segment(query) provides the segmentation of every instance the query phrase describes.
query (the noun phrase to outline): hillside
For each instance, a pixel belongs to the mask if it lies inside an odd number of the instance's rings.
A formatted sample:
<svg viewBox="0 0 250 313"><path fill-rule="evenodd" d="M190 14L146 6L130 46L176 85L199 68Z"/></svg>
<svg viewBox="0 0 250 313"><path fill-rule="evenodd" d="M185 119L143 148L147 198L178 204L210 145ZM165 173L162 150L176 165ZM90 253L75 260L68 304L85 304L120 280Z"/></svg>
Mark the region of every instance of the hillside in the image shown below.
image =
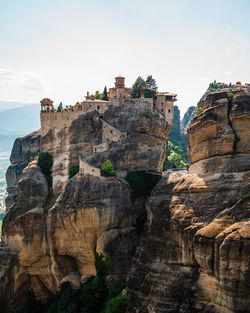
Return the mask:
<svg viewBox="0 0 250 313"><path fill-rule="evenodd" d="M34 129L38 129L40 126L39 114L40 108L38 104L32 104L28 105L22 104L22 106L11 109L5 110L0 112L0 126L1 124L0 133L0 152L10 151L13 145L15 138L23 136L28 133L32 132ZM0 102L0 108L6 107L10 104L11 106L19 104L19 105L22 103L8 103Z"/></svg>
<svg viewBox="0 0 250 313"><path fill-rule="evenodd" d="M3 130L5 130L13 133L14 132L17 134L23 135L27 133L27 132L31 132L40 127L40 117L39 119L40 106L37 104L32 104L28 105L24 105L20 107L15 108L6 110L0 112L0 120L1 130ZM1 131L0 136L3 132ZM3 135L7 135L6 133Z"/></svg>

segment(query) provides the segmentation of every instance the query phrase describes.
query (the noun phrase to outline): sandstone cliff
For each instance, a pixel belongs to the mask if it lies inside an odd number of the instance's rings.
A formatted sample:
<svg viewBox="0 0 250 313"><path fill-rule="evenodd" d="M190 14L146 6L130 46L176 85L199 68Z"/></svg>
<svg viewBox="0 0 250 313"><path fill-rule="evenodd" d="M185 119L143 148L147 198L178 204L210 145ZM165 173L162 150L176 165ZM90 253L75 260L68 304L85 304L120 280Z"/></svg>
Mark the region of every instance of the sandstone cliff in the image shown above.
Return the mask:
<svg viewBox="0 0 250 313"><path fill-rule="evenodd" d="M6 177L7 185L8 196L6 200L6 206L7 210L14 204L18 194L17 189L17 184L22 174L23 169L27 166L29 162L35 159L38 154L40 150L40 142L41 134L40 130L28 135L22 138L17 138L14 143L10 158L11 165L9 167L6 173Z"/></svg>
<svg viewBox="0 0 250 313"><path fill-rule="evenodd" d="M3 291L8 285L8 292L5 299L1 299L3 311L7 300L7 305L19 305L25 302L27 291L31 288L38 299L47 299L57 291L62 281L69 280L76 286L88 275L95 273L94 260L94 250L111 255L113 264L112 277L125 279L129 271L132 257L136 248L146 216L145 200L131 200L131 191L126 180L121 177L128 171L141 169L161 171L166 154L166 140L170 127L165 121L163 116L154 110L139 108L135 109L119 106L109 108L102 117L96 110L80 116L72 122L69 128L51 130L42 136L38 132L17 140L13 148L11 160L12 164L7 173L8 187L13 186L13 196L3 223L2 249L0 257L4 259L6 249L11 252L12 257L7 259L1 268L0 287ZM71 166L79 163L79 156L87 158L95 166L100 167L103 161L110 159L114 164L119 177L98 177L86 174L81 170L76 176L69 180L68 171ZM39 151L46 151L53 155L53 164L52 173L54 196L50 195L47 181L36 161L31 162L37 155ZM105 136L111 138L106 151L94 153L94 147L102 143ZM116 137L112 143L112 131L126 135ZM44 205L47 201L51 203L48 208ZM108 125L107 131L103 128ZM105 134L108 130L111 134ZM150 157L147 156L150 149Z"/></svg>
<svg viewBox="0 0 250 313"><path fill-rule="evenodd" d="M250 288L249 283L250 268L249 264L250 256L250 174L249 153L250 143L249 139L250 131L250 96L243 93L234 94L231 105L226 94L217 94L209 96L207 100L203 102L203 110L200 115L194 118L189 127L189 156L194 163L191 167L192 174L185 174L170 172L165 176L155 188L152 195L147 204L147 221L141 241L133 260L128 280L129 293L133 296L137 304L142 308L148 307L154 312L250 312ZM196 165L202 162L202 167ZM242 139L236 141L237 136ZM194 174L196 169L199 174Z"/></svg>
<svg viewBox="0 0 250 313"><path fill-rule="evenodd" d="M3 223L3 241L0 250L0 286L2 311L8 312L10 306L19 304L25 300L26 291L31 287L38 298L47 299L56 292L62 281L69 280L76 288L89 274L94 273L94 249L111 255L113 263L112 276L122 278L127 277L128 293L132 296L139 311L149 308L150 312L223 313L250 312L250 254L250 166L249 162L250 140L250 95L245 93L235 93L233 97L224 92L210 95L198 105L203 109L189 124L189 156L193 163L188 174L166 171L148 199L131 200L129 185L123 177L127 170L144 169L160 173L166 154L166 143L169 127L158 112L142 108L134 110L122 107L110 108L101 116L98 112L91 112L74 120L69 128L50 132L41 137L40 144L28 147L34 151L49 151L54 156L53 175L55 196L46 210L44 204L49 194L47 181L36 162L31 162L20 175L16 195ZM107 159L112 160L120 177L100 177L87 174L82 171L68 181L68 168L78 162L80 153L91 164L98 167ZM93 147L103 142L103 121L124 135L116 141L109 142L107 150L93 153ZM23 159L17 153L16 160L21 164ZM34 158L33 153L29 160L24 159L26 165ZM145 228L140 233L145 220Z"/></svg>

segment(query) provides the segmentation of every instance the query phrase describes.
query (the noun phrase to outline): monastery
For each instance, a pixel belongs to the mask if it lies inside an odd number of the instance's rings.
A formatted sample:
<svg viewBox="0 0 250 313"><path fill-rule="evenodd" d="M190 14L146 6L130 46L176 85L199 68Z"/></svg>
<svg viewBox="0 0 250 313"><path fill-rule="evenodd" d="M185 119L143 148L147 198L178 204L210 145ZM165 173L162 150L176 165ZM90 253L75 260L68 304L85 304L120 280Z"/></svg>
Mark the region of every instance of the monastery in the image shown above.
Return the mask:
<svg viewBox="0 0 250 313"><path fill-rule="evenodd" d="M107 110L109 106L117 106L121 105L129 107L155 109L164 116L165 120L172 126L173 120L173 104L176 99L177 94L166 92L160 92L155 94L154 98L146 98L142 97L137 99L131 97L132 89L125 87L125 78L120 76L115 78L115 85L113 88L109 88L108 101L95 99L95 95L90 95L88 91L85 101L80 102L69 108L60 108L54 109L52 100L48 98L41 99L41 112L40 116L41 120L41 127L43 135L48 132L51 128L56 129L68 128L73 120L79 116L88 112L95 110L102 114Z"/></svg>

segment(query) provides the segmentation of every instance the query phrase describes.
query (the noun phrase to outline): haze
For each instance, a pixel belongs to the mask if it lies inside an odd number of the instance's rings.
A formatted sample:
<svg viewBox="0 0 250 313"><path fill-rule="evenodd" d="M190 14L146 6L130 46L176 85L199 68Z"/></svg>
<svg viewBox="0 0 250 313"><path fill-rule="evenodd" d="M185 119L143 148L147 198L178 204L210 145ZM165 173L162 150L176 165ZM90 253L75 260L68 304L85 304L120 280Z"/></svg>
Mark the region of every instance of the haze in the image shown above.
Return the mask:
<svg viewBox="0 0 250 313"><path fill-rule="evenodd" d="M129 1L125 1L41 0L18 0L6 1L0 0L0 101L38 102L45 97L53 99L56 105L61 101L66 105L74 105L76 101L82 101L87 91L94 92L98 90L102 91L105 85L109 87L113 86L115 76L122 75L126 77L126 85L131 86L137 77L152 74L156 80L160 91L170 91L178 94L178 105L183 115L188 107L197 103L210 82L214 80L228 82L240 81L244 83L249 81L250 66L249 59L250 46L249 42L250 34L250 2L246 0L234 1L229 0L211 1Z"/></svg>

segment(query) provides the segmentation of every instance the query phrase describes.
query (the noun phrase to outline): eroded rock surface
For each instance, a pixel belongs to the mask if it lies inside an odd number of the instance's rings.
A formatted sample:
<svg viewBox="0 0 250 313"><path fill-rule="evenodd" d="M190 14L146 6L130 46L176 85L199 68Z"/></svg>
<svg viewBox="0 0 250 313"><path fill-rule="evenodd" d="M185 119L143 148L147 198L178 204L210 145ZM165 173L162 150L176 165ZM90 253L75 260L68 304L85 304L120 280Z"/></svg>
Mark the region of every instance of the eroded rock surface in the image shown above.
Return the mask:
<svg viewBox="0 0 250 313"><path fill-rule="evenodd" d="M139 238L136 224L147 216L143 202L131 203L129 186L125 180L114 177L99 178L88 175L79 174L70 180L52 208L46 213L42 207L48 195L48 186L45 178L38 166L34 163L25 168L21 179L18 184L19 192L18 200L4 218L3 239L5 244L18 254L18 261L12 271L13 278L12 295L15 304L23 304L28 289L32 288L36 296L41 299L47 299L57 291L62 281L72 280L74 286L87 275L95 274L94 259L94 250L111 255L114 266L112 271L113 277L125 279L129 270L132 257Z"/></svg>
<svg viewBox="0 0 250 313"><path fill-rule="evenodd" d="M17 138L14 143L11 154L10 159L11 164L7 170L6 175L7 186L8 196L6 200L6 205L7 211L15 202L18 194L17 185L18 182L21 177L23 169L28 165L28 163L36 158L40 149L40 145L41 131L39 130L21 138Z"/></svg>
<svg viewBox="0 0 250 313"><path fill-rule="evenodd" d="M199 173L203 174L221 172L240 172L250 169L250 133L249 129L250 121L250 94L243 92L230 93L222 92L213 94L208 95L207 99L200 102L197 106L203 110L199 115L195 117L189 125L188 130L189 139L188 150L189 158L193 163L190 168L190 173Z"/></svg>
<svg viewBox="0 0 250 313"><path fill-rule="evenodd" d="M12 160L22 167L14 182L18 184L18 189L3 223L3 241L0 250L0 278L1 304L4 312L9 304L18 305L25 301L25 294L31 287L38 299L47 299L56 292L62 281L70 281L75 289L94 272L94 250L110 255L113 262L112 276L118 278L124 278L128 275L128 292L132 295L139 310L149 308L150 312L217 313L237 313L250 312L250 254L250 172L249 153L250 149L249 94L238 92L230 99L226 93L213 94L201 103L203 110L189 125L189 154L193 164L188 175L169 171L156 186L146 204L143 200L132 202L128 184L122 177L126 171L144 169L160 173L166 154L166 143L169 127L159 113L153 110L111 107L101 116L98 112L91 112L74 120L69 128L49 132L42 137L39 145L40 135L24 149L15 149L17 157ZM103 161L111 159L120 177L104 177L89 175L81 171L68 181L68 168L77 164L80 154L92 165L100 167ZM31 162L39 150L49 152L55 157L52 172L55 197L51 198L46 180L37 163ZM93 148L102 142L102 119L124 135L117 141L110 143L108 150L93 154ZM44 210L44 203L49 200L52 204ZM16 147L25 144L21 141ZM147 220L141 235L146 216Z"/></svg>
<svg viewBox="0 0 250 313"><path fill-rule="evenodd" d="M134 297L136 303L143 309L147 307L154 312L187 312L214 312L219 313L250 312L250 208L250 164L249 159L250 139L250 95L244 92L236 92L233 96L227 93L217 93L209 95L206 99L201 101L198 106L202 108L202 112L193 119L188 128L189 138L189 157L193 163L188 174L170 172L159 182L147 204L147 221L141 241L134 258L128 280L129 293Z"/></svg>
<svg viewBox="0 0 250 313"><path fill-rule="evenodd" d="M128 280L129 292L141 308L149 307L155 312L250 312L250 287L249 282L250 268L249 264L250 254L250 193L250 171L242 173L226 173L203 176L172 173L162 179L155 189L148 203L148 217L140 245L136 253Z"/></svg>
<svg viewBox="0 0 250 313"><path fill-rule="evenodd" d="M165 122L164 117L154 110L125 108L121 106L119 107L110 107L104 114L104 120L123 132L127 132L127 137L118 142L113 142L108 150L103 152L93 154L87 158L90 163L101 167L102 163L107 159L111 160L120 175L125 175L128 170L150 170L160 172L162 171L164 162L166 157L166 140L171 127Z"/></svg>

